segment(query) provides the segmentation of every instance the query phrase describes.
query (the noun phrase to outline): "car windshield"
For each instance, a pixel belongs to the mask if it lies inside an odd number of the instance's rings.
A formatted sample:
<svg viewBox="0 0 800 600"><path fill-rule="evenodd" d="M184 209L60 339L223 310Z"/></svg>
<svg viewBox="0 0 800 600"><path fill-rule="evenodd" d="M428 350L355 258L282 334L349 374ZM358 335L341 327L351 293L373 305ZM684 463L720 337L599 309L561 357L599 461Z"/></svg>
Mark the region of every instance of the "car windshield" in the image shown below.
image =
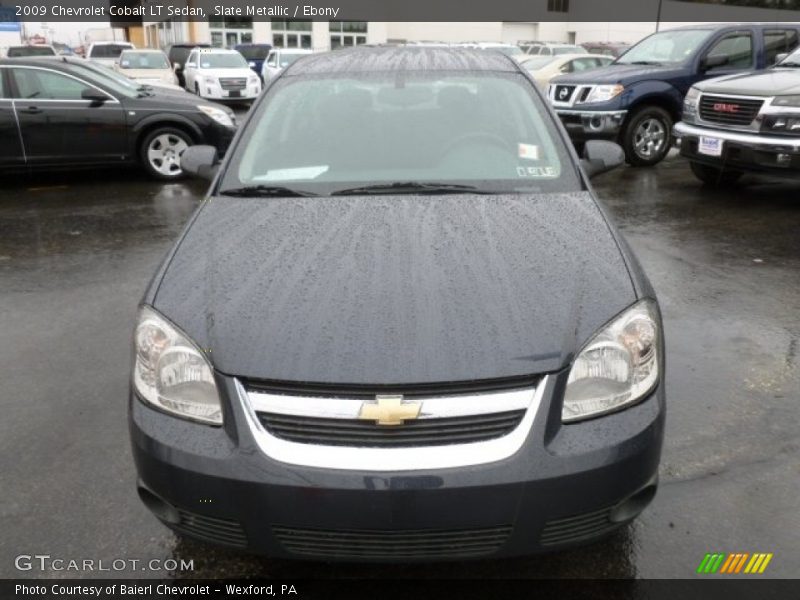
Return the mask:
<svg viewBox="0 0 800 600"><path fill-rule="evenodd" d="M200 69L215 69L238 68L249 68L243 56L237 52L227 52L223 53L201 53L199 56Z"/></svg>
<svg viewBox="0 0 800 600"><path fill-rule="evenodd" d="M90 53L89 58L118 58L124 50L128 50L132 47L128 44L101 44L92 46Z"/></svg>
<svg viewBox="0 0 800 600"><path fill-rule="evenodd" d="M528 59L521 60L521 66L530 71L535 71L543 68L558 59L552 56L535 56Z"/></svg>
<svg viewBox="0 0 800 600"><path fill-rule="evenodd" d="M553 47L553 55L576 54L583 54L587 52L583 47L577 46L563 46L559 47Z"/></svg>
<svg viewBox="0 0 800 600"><path fill-rule="evenodd" d="M267 45L263 46L245 46L237 48L237 51L247 60L264 60L268 54L271 47Z"/></svg>
<svg viewBox="0 0 800 600"><path fill-rule="evenodd" d="M166 56L161 52L122 52L119 63L121 68L126 69L169 69L170 67Z"/></svg>
<svg viewBox="0 0 800 600"><path fill-rule="evenodd" d="M523 50L516 46L498 46L496 47L492 47L488 49L498 51L509 56L516 56L524 54Z"/></svg>
<svg viewBox="0 0 800 600"><path fill-rule="evenodd" d="M307 55L302 53L295 53L281 52L279 56L279 63L278 63L281 68L284 68L293 63L301 57Z"/></svg>
<svg viewBox="0 0 800 600"><path fill-rule="evenodd" d="M47 46L40 47L32 46L28 46L26 47L12 47L8 49L7 56L11 58L16 57L50 56L55 56L56 54L54 50Z"/></svg>
<svg viewBox="0 0 800 600"><path fill-rule="evenodd" d="M365 73L342 76L298 76L279 79L258 106L224 176L220 191L250 188L284 193L286 189L318 194L344 193L372 186L389 193L431 193L464 185L486 193L525 191L571 191L582 189L565 145L530 81L518 73L430 72L405 71L398 73Z"/></svg>
<svg viewBox="0 0 800 600"><path fill-rule="evenodd" d="M673 30L654 34L646 38L631 48L618 60L616 64L641 64L648 65L677 64L682 63L695 53L700 46L711 34L710 30L696 29L688 30Z"/></svg>

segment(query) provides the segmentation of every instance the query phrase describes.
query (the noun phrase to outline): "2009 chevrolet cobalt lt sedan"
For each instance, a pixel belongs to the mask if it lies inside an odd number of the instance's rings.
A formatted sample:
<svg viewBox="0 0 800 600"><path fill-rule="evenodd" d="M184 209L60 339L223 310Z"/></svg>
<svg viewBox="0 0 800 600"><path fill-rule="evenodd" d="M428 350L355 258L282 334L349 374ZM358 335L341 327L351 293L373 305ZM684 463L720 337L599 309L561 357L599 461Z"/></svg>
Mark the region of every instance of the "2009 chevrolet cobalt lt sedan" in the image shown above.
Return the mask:
<svg viewBox="0 0 800 600"><path fill-rule="evenodd" d="M580 162L532 79L513 60L499 53L443 48L369 48L314 55L298 60L270 83L221 165L212 147L189 147L182 161L185 171L214 178L209 194L158 271L143 300L135 331L130 426L140 497L160 520L183 535L279 557L367 561L412 561L527 554L595 540L636 517L655 495L665 416L663 333L655 295L632 253L595 198L586 178L622 162L621 149L610 142L590 141Z"/></svg>

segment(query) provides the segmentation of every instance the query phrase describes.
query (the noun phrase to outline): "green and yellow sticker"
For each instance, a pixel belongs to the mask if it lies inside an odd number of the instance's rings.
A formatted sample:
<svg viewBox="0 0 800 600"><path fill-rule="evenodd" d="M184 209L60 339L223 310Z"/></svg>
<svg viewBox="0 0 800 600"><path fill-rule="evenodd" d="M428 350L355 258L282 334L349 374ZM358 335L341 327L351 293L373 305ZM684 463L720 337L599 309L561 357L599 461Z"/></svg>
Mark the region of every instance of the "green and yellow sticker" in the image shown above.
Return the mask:
<svg viewBox="0 0 800 600"><path fill-rule="evenodd" d="M773 553L707 553L702 560L697 568L696 573L701 574L760 574L764 573L773 556Z"/></svg>

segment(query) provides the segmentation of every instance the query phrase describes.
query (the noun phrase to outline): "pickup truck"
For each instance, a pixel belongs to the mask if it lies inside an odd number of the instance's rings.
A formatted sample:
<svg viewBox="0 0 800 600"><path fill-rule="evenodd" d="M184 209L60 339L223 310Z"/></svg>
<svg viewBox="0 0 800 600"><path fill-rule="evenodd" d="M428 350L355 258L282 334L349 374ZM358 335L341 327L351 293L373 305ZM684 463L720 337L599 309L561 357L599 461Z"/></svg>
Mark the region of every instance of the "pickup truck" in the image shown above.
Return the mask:
<svg viewBox="0 0 800 600"><path fill-rule="evenodd" d="M577 147L590 139L605 139L618 142L624 149L627 162L634 166L653 166L664 158L672 145L672 125L680 119L684 96L695 83L708 78L764 69L775 64L778 54L792 52L800 40L800 23L729 23L688 26L655 33L639 42L609 66L558 77L548 87L548 97Z"/></svg>
<svg viewBox="0 0 800 600"><path fill-rule="evenodd" d="M745 172L759 172L793 178L800 177L800 48L770 69L756 73L732 75L698 83L689 90L684 101L682 121L675 125L674 132L681 154L690 161L691 170L703 182L712 185L732 184Z"/></svg>

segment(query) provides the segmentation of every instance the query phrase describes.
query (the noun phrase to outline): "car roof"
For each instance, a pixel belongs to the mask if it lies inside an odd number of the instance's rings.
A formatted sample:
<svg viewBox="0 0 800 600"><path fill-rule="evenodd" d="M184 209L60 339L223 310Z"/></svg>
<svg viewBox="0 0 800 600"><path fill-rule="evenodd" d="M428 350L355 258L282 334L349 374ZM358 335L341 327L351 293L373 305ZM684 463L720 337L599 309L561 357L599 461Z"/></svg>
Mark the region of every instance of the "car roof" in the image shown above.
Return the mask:
<svg viewBox="0 0 800 600"><path fill-rule="evenodd" d="M288 72L294 75L369 72L418 71L491 71L519 72L519 67L513 59L502 53L468 48L416 47L378 47L362 48L356 47L321 53L311 54L293 64Z"/></svg>

